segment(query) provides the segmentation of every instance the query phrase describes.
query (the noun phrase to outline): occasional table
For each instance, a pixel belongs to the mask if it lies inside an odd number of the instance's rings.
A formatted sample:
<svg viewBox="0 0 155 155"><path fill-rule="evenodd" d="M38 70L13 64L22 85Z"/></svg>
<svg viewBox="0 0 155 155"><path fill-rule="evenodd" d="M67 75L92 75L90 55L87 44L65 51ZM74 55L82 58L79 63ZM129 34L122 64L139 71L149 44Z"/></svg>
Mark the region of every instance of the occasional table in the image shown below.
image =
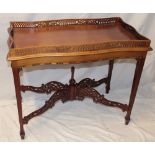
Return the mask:
<svg viewBox="0 0 155 155"><path fill-rule="evenodd" d="M9 34L8 44L9 46L9 52L7 57L11 64L13 73L17 104L20 128L20 135L23 140L25 135L23 126L29 122L29 120L43 113L54 106L58 100L65 102L71 100L82 100L86 97L92 98L94 102L108 106L120 108L124 112L126 112L125 121L126 126L129 122L131 113L138 87L146 56L147 52L151 50L150 43L151 41L137 32L133 27L127 24L119 17L112 18L90 19L69 19L45 21L25 22L11 22L8 30ZM20 83L20 73L24 67L28 67L36 65L59 64L73 64L98 61L102 61L105 60L109 60L109 65L108 76L98 80L86 78L77 83L74 77L75 68L71 66L71 77L68 84L64 84L57 81L53 81L43 84L39 87L22 85ZM94 88L104 83L106 87L106 93L109 93L110 88L110 84L114 62L115 59L126 59L131 58L136 60L136 67L131 92L129 102L128 104L121 103L114 101L108 100ZM42 107L23 117L21 92L30 91L40 93L52 94Z"/></svg>

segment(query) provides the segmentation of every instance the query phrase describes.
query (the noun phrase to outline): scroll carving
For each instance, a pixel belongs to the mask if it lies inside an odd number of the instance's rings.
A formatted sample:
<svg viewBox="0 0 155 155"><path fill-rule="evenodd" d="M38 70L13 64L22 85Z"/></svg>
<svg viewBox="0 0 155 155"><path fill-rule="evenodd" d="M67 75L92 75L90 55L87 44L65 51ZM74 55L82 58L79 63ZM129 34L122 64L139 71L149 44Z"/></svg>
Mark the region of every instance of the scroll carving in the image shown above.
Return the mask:
<svg viewBox="0 0 155 155"><path fill-rule="evenodd" d="M56 81L51 81L53 82L50 82L46 84L42 84L41 87L27 86L21 85L21 91L25 92L26 91L32 91L38 93L44 93L48 94L52 92L53 91L57 91L63 89L65 85L61 83Z"/></svg>
<svg viewBox="0 0 155 155"><path fill-rule="evenodd" d="M103 96L105 95L100 95L100 93L94 89L92 88L83 88L85 89L80 89L79 93L79 97L87 97L92 98L94 102L102 104L107 106L116 107L122 109L123 113L125 111L127 111L127 106L128 108L127 104L123 104L121 103L108 100Z"/></svg>
<svg viewBox="0 0 155 155"><path fill-rule="evenodd" d="M44 84L40 87L26 86L21 86L21 90L24 91L33 91L37 93L46 93L48 94L54 91L54 93L45 103L42 107L26 116L23 119L24 124L27 124L29 120L43 113L54 106L55 105L57 101L62 100L60 101L65 102L71 100L82 100L86 97L92 98L94 102L102 104L108 106L120 108L123 111L127 111L128 106L126 105L128 104L124 104L117 102L111 101L107 99L96 90L93 88L96 87L103 83L108 84L108 78L104 78L100 80L96 81L93 79L87 78L82 80L78 83L77 84L74 78L74 67L72 67L71 69L72 75L71 73L71 78L68 84L65 85L59 82L53 81L46 84Z"/></svg>
<svg viewBox="0 0 155 155"><path fill-rule="evenodd" d="M83 88L88 87L96 87L102 84L102 83L106 83L107 82L107 78L104 78L100 80L96 81L94 80L96 79L94 79L87 78L82 80L78 83L78 87L82 88L83 86Z"/></svg>
<svg viewBox="0 0 155 155"><path fill-rule="evenodd" d="M27 122L34 117L35 117L43 113L49 109L49 108L53 107L58 100L62 99L63 95L63 91L61 89L60 91L56 91L51 97L48 101L45 102L44 106L43 106L39 109L24 117L23 119L23 123L25 124L29 123Z"/></svg>

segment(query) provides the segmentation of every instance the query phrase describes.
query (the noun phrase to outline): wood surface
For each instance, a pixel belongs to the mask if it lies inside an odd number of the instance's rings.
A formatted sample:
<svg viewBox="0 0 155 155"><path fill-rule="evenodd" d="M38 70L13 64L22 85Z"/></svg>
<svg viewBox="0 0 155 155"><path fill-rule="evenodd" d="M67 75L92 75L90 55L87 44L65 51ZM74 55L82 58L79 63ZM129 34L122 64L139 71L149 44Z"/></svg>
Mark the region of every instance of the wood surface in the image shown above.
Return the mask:
<svg viewBox="0 0 155 155"><path fill-rule="evenodd" d="M77 19L55 20L48 21L28 22L11 22L10 26L9 31L10 36L8 42L10 49L8 55L8 59L11 63L13 67L21 67L44 64L54 64L59 63L63 64L70 63L75 63L88 62L115 58L128 57L141 56L151 49L150 44L150 40L143 36L139 34L134 28L127 24L123 22L123 20L117 17L113 18L91 19Z"/></svg>
<svg viewBox="0 0 155 155"><path fill-rule="evenodd" d="M20 129L20 135L23 140L25 136L24 124L28 124L29 120L43 113L54 106L59 99L63 102L75 100L82 100L86 97L92 98L95 103L99 103L103 105L120 108L124 112L126 112L125 121L126 126L129 122L131 113L135 99L143 68L146 56L148 51L152 50L150 46L151 41L137 32L133 27L127 24L119 17L113 18L91 19L76 19L54 20L48 21L26 22L11 22L10 27L8 30L9 34L8 45L9 45L8 60L11 61L11 65L13 73L19 119ZM71 64L97 61L101 61L104 60L109 60L109 66L107 78L103 78L97 81L94 79L86 78L77 83L74 77L74 72L75 68L71 66L71 77L68 84L63 84L56 81L52 81L46 84L42 84L40 87L30 86L25 86L20 84L20 72L22 68L35 65L56 64ZM94 88L104 83L105 85L106 93L109 93L114 61L117 57L122 59L129 58L136 59L137 62L130 96L129 104L108 100ZM51 96L45 103L43 106L27 115L28 116L23 116L22 109L22 100L21 91L32 91L38 93L44 93L49 94L55 92Z"/></svg>

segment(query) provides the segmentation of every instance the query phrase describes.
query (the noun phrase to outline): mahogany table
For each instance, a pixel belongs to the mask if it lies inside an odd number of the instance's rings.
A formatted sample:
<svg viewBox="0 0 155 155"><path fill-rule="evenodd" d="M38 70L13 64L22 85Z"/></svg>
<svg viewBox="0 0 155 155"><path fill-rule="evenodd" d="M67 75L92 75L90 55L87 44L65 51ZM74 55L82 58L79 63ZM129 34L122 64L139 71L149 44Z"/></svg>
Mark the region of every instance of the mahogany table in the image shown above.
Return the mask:
<svg viewBox="0 0 155 155"><path fill-rule="evenodd" d="M144 64L147 52L151 50L150 43L151 41L137 32L133 27L127 24L119 17L113 18L89 19L76 19L54 20L48 21L26 22L11 22L8 30L9 34L8 44L10 49L7 58L11 63L14 79L19 119L20 129L20 135L23 140L25 135L23 126L29 122L29 120L43 113L54 106L58 100L65 102L69 100L82 100L86 97L92 98L94 102L108 106L120 108L122 111L126 112L125 120L125 124L129 124L131 113L135 98ZM98 61L102 61L104 60L109 60L109 65L108 76L97 81L93 79L86 78L77 83L74 77L74 67L71 67L71 78L68 84L63 84L56 81L52 81L46 84L43 84L39 87L20 85L20 72L25 67L46 64L72 64ZM96 87L105 82L106 87L106 93L109 93L114 60L118 58L121 59L132 58L136 60L136 67L131 91L129 104L125 104L108 100L93 87ZM22 110L22 102L21 91L32 91L38 93L45 93L49 94L54 92L42 107L33 112L28 115L23 117Z"/></svg>

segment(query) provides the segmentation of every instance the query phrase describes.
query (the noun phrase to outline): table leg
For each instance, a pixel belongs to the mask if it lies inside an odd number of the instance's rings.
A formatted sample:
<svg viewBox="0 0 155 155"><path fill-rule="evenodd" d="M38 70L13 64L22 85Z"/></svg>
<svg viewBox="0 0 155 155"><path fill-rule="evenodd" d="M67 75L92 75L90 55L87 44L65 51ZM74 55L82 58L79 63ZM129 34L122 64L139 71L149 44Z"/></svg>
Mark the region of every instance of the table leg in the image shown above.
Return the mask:
<svg viewBox="0 0 155 155"><path fill-rule="evenodd" d="M130 97L128 108L127 113L125 117L125 123L127 126L130 120L130 117L132 109L135 99L137 91L141 76L145 60L145 56L144 58L138 58L137 60L135 72L132 86Z"/></svg>
<svg viewBox="0 0 155 155"><path fill-rule="evenodd" d="M106 85L106 93L108 94L110 90L110 85L112 74L113 67L114 61L115 60L110 60L109 63L108 75L107 80L108 78Z"/></svg>
<svg viewBox="0 0 155 155"><path fill-rule="evenodd" d="M17 106L19 118L20 129L20 133L21 139L24 139L25 134L23 124L22 108L22 102L21 104L22 100L20 86L20 77L19 72L20 74L20 69L18 68L12 68L14 78L14 82L16 95L17 102Z"/></svg>

